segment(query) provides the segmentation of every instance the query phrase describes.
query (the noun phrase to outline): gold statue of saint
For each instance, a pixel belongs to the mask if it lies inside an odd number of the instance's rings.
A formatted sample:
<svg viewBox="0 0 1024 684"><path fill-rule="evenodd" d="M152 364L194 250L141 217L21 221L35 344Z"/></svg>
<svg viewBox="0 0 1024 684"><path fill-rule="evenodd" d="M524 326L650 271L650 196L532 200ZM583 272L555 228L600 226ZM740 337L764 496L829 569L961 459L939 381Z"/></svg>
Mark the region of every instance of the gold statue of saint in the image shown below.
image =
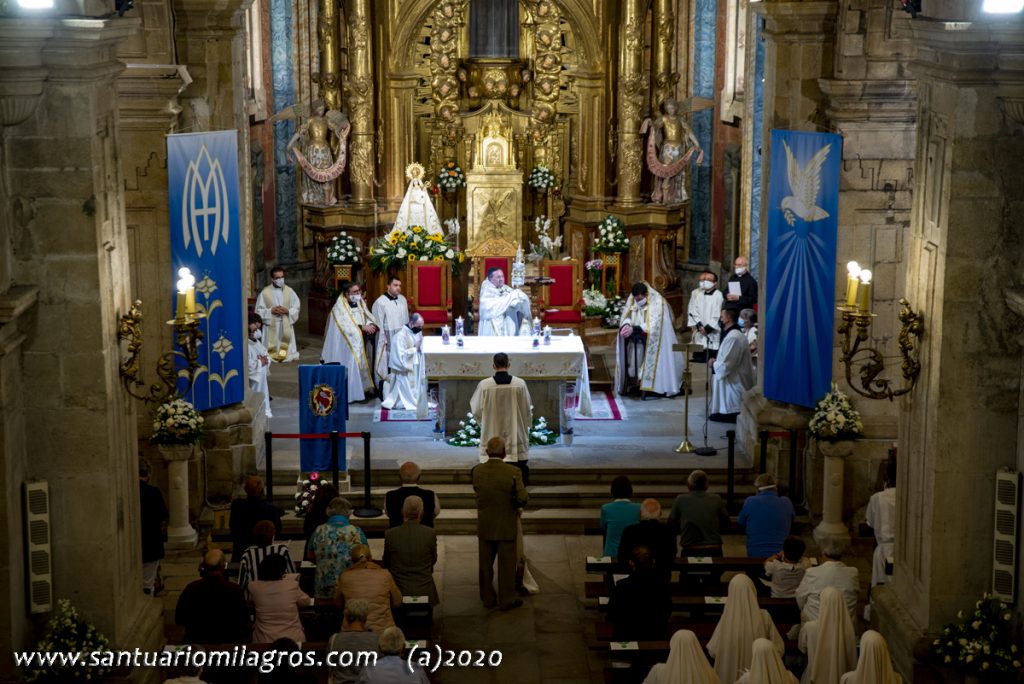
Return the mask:
<svg viewBox="0 0 1024 684"><path fill-rule="evenodd" d="M704 153L691 128L682 117L677 114L677 102L672 98L666 98L662 104L662 112L652 122L649 118L644 121L640 130L641 134L648 133L646 156L648 166L655 178L652 201L667 205L681 203L688 198L685 188L685 170L694 152L698 152L697 165L702 164Z"/></svg>

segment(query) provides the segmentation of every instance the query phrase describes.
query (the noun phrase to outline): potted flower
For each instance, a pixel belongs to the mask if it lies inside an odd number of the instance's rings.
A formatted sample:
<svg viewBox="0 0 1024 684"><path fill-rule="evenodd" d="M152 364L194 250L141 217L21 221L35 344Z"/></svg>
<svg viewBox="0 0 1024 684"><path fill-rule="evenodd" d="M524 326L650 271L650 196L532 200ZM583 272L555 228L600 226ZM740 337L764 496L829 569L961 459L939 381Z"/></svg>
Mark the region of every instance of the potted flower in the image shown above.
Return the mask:
<svg viewBox="0 0 1024 684"><path fill-rule="evenodd" d="M449 242L440 230L431 232L420 225L393 228L388 234L378 240L371 249L370 267L376 271L384 271L391 267L403 268L409 261L451 261L453 275L458 275L465 255Z"/></svg>
<svg viewBox="0 0 1024 684"><path fill-rule="evenodd" d="M603 266L603 259L593 259L595 260L585 261L584 268L588 275L591 285L591 289L598 290L600 287L600 282Z"/></svg>
<svg viewBox="0 0 1024 684"><path fill-rule="evenodd" d="M862 435L863 425L859 414L853 406L848 396L844 393L833 382L831 391L816 404L815 412L809 423L809 431L811 436L818 440L826 442L836 442L846 440L852 440Z"/></svg>
<svg viewBox="0 0 1024 684"><path fill-rule="evenodd" d="M438 174L437 181L437 187L444 192L455 192L461 188L466 187L466 180L465 175L459 166L453 161L447 161L441 168Z"/></svg>
<svg viewBox="0 0 1024 684"><path fill-rule="evenodd" d="M607 298L607 304L603 313L602 320L602 324L604 328L618 329L620 326L621 314L625 304L625 300L619 296Z"/></svg>
<svg viewBox="0 0 1024 684"><path fill-rule="evenodd" d="M974 611L958 611L957 622L947 624L940 635L932 643L930 649L932 654L940 663L954 668L969 678L973 677L980 681L1003 682L1020 681L1023 664L1021 654L1022 644L1018 620L1014 617L1014 610L998 598L986 593L976 602Z"/></svg>
<svg viewBox="0 0 1024 684"><path fill-rule="evenodd" d="M190 455L194 444L201 439L204 419L191 403L180 398L176 398L158 406L154 413L152 442L155 443L168 460L180 460Z"/></svg>
<svg viewBox="0 0 1024 684"><path fill-rule="evenodd" d="M598 236L594 242L594 252L600 254L620 253L629 250L629 243L624 231L624 223L615 216L609 215L598 225Z"/></svg>
<svg viewBox="0 0 1024 684"><path fill-rule="evenodd" d="M529 247L531 252L527 259L531 261L538 262L545 260L552 260L557 258L562 244L562 236L552 239L550 235L551 219L548 219L543 215L536 217L534 227L539 239L538 244L530 243Z"/></svg>
<svg viewBox="0 0 1024 684"><path fill-rule="evenodd" d="M353 238L343 231L338 235L333 238L326 252L326 257L329 264L333 265L354 264L360 261L359 249Z"/></svg>
<svg viewBox="0 0 1024 684"><path fill-rule="evenodd" d="M587 316L603 316L607 305L607 301L603 294L598 290L594 289L588 289L583 291L583 295L584 311Z"/></svg>
<svg viewBox="0 0 1024 684"><path fill-rule="evenodd" d="M36 651L44 653L89 654L110 651L110 641L79 614L67 599L60 599L57 608L49 619L42 637L36 647ZM97 662L87 662L85 658L75 667L66 666L61 660L36 664L25 674L25 681L43 684L61 684L68 682L99 680L110 672L110 668Z"/></svg>
<svg viewBox="0 0 1024 684"><path fill-rule="evenodd" d="M555 187L557 180L554 174L546 164L542 163L538 163L531 171L526 184L531 188L542 194L546 193Z"/></svg>
<svg viewBox="0 0 1024 684"><path fill-rule="evenodd" d="M297 490L294 497L295 501L295 514L299 517L304 517L309 511L318 490L321 484L321 477L319 472L315 471L309 473L308 478L302 478L301 473L297 483Z"/></svg>

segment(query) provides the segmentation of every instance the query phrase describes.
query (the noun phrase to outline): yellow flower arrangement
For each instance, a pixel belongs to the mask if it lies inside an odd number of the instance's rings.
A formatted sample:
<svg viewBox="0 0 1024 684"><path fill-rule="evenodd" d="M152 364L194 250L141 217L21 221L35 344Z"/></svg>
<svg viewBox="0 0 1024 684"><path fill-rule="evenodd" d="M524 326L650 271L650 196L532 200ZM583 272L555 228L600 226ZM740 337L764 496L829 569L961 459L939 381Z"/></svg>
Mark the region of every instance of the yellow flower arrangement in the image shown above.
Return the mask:
<svg viewBox="0 0 1024 684"><path fill-rule="evenodd" d="M464 258L457 248L448 244L442 232L416 225L394 228L379 239L370 250L371 268L376 271L382 271L393 266L401 266L414 261L451 261L453 274L458 275Z"/></svg>
<svg viewBox="0 0 1024 684"><path fill-rule="evenodd" d="M422 227L418 226L413 226L412 229L413 233L417 234L417 235L421 233L423 231Z"/></svg>

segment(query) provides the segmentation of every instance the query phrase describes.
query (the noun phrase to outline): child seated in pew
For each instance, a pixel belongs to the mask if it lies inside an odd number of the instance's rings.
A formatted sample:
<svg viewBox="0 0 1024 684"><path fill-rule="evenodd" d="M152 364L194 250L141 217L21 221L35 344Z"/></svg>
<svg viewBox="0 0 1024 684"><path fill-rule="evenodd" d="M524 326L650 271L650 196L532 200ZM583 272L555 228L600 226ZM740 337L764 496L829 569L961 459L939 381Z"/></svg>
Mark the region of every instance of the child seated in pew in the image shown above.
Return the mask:
<svg viewBox="0 0 1024 684"><path fill-rule="evenodd" d="M767 559L765 563L765 574L770 580L771 598L795 598L796 589L800 584L807 569L811 564L809 558L803 557L807 546L802 540L794 536L789 536L784 540L783 551Z"/></svg>

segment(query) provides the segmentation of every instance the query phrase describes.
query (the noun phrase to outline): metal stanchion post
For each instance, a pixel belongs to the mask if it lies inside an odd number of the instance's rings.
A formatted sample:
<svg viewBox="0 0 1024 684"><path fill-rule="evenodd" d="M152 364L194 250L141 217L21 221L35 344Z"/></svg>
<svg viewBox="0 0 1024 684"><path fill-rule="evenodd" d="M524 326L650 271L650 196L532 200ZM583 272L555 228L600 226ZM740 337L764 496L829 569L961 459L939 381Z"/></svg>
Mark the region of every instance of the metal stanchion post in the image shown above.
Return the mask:
<svg viewBox="0 0 1024 684"><path fill-rule="evenodd" d="M372 507L371 494L371 468L370 441L371 433L367 432L361 432L364 446L364 505L353 512L355 516L363 518L376 517L382 514L382 510Z"/></svg>
<svg viewBox="0 0 1024 684"><path fill-rule="evenodd" d="M337 488L339 484L339 435L338 431L332 431L330 434L331 464L332 472L332 481L335 487Z"/></svg>
<svg viewBox="0 0 1024 684"><path fill-rule="evenodd" d="M684 431L683 440L675 450L678 453L693 453L695 448L688 438L689 396L692 390L692 372L690 369L690 356L689 349L691 343L685 344L677 344L673 346L673 351L681 351L684 355L683 391L684 395L684 419L683 423Z"/></svg>
<svg viewBox="0 0 1024 684"><path fill-rule="evenodd" d="M762 431L759 433L760 441L760 464L759 473L764 473L767 471L768 451L768 447L769 431Z"/></svg>
<svg viewBox="0 0 1024 684"><path fill-rule="evenodd" d="M273 497L273 479L272 456L272 440L273 442L272 432L267 431L264 433L265 441L265 456L266 476L265 489L267 501L272 503Z"/></svg>
<svg viewBox="0 0 1024 684"><path fill-rule="evenodd" d="M726 434L728 442L727 461L727 508L731 513L735 494L735 430L728 430Z"/></svg>

